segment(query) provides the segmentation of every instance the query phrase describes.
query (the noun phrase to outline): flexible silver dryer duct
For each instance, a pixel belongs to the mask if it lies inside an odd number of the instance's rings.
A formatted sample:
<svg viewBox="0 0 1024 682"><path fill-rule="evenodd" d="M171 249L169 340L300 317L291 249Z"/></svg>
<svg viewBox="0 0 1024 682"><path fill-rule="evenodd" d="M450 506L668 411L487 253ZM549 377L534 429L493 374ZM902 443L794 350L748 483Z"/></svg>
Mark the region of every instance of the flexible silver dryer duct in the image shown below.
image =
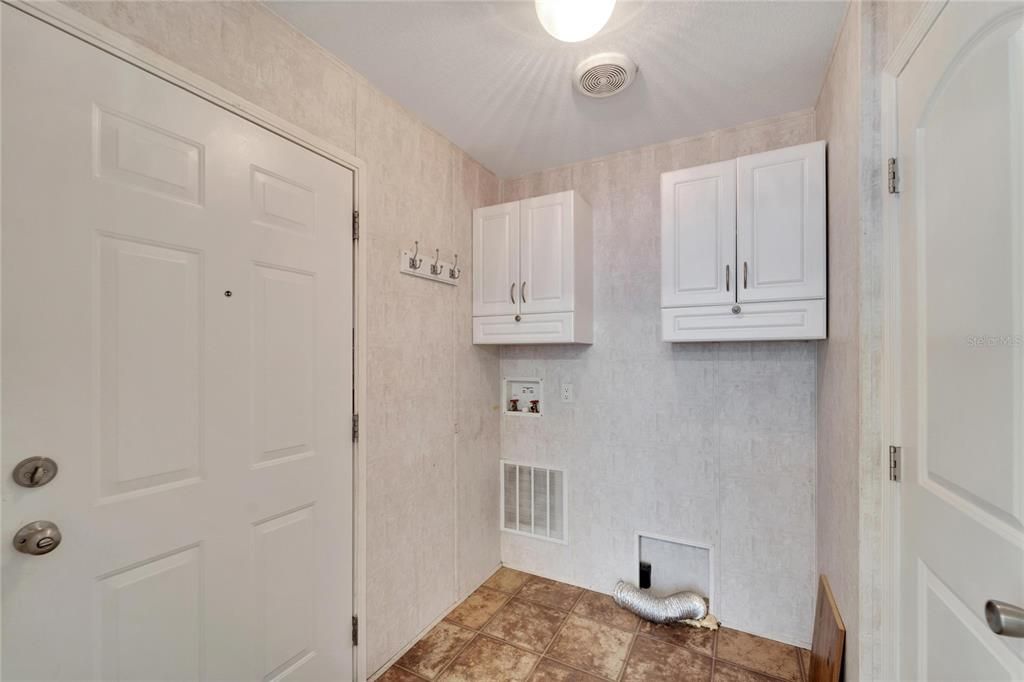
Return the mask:
<svg viewBox="0 0 1024 682"><path fill-rule="evenodd" d="M698 621L708 616L708 607L704 597L694 592L681 592L663 597L657 597L626 582L621 580L616 584L613 595L616 604L649 621L657 623L668 623L686 620Z"/></svg>

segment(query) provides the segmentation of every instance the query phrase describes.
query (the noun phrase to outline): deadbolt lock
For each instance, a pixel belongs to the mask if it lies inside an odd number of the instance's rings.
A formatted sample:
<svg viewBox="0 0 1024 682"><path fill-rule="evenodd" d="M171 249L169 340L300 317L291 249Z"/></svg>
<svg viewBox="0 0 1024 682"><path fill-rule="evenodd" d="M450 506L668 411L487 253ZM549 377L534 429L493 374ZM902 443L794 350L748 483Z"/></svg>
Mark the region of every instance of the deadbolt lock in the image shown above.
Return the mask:
<svg viewBox="0 0 1024 682"><path fill-rule="evenodd" d="M29 457L19 462L13 469L12 476L15 482L22 487L33 488L44 486L55 478L58 471L58 467L55 461L48 457Z"/></svg>
<svg viewBox="0 0 1024 682"><path fill-rule="evenodd" d="M13 539L13 546L19 552L31 555L42 555L51 552L60 545L62 538L59 528L50 521L41 520L27 524L17 531Z"/></svg>

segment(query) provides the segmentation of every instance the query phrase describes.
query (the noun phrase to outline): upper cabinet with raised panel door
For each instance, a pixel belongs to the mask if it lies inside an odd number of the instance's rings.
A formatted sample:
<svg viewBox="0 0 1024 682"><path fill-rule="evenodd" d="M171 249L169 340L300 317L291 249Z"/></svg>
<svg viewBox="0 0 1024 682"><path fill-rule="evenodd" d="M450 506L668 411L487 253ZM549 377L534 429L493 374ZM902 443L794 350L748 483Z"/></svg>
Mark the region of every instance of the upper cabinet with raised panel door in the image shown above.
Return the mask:
<svg viewBox="0 0 1024 682"><path fill-rule="evenodd" d="M474 212L473 237L473 315L515 315L518 309L518 298L516 294L519 277L520 202L513 202L479 209Z"/></svg>
<svg viewBox="0 0 1024 682"><path fill-rule="evenodd" d="M824 299L826 295L826 235L825 142L817 142L743 157L736 160L737 186L736 222L737 232L737 260L743 279L738 290L738 301L776 301L806 299Z"/></svg>
<svg viewBox="0 0 1024 682"><path fill-rule="evenodd" d="M663 174L661 178L662 214L662 307L669 307L731 303L735 300L736 196L736 162L731 160Z"/></svg>
<svg viewBox="0 0 1024 682"><path fill-rule="evenodd" d="M592 269L592 219L590 205L573 190L474 210L473 230L473 343L485 344L592 343L593 276Z"/></svg>
<svg viewBox="0 0 1024 682"><path fill-rule="evenodd" d="M662 335L665 341L713 341L791 339L820 339L826 336L826 233L825 142L821 141L662 174L661 182L662 212Z"/></svg>

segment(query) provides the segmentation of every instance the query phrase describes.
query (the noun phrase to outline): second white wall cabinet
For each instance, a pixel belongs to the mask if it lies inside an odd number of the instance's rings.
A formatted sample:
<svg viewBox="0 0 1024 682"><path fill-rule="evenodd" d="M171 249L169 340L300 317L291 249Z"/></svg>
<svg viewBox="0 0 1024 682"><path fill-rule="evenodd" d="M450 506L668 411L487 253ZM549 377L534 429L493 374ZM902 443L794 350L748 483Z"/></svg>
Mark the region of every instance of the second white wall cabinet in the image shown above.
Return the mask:
<svg viewBox="0 0 1024 682"><path fill-rule="evenodd" d="M821 339L826 337L826 221L825 142L821 141L662 174L661 179L662 247L662 328L664 341L703 341Z"/></svg>
<svg viewBox="0 0 1024 682"><path fill-rule="evenodd" d="M592 215L590 205L572 190L549 195L477 209L473 217L473 337L476 344L592 343L593 329Z"/></svg>

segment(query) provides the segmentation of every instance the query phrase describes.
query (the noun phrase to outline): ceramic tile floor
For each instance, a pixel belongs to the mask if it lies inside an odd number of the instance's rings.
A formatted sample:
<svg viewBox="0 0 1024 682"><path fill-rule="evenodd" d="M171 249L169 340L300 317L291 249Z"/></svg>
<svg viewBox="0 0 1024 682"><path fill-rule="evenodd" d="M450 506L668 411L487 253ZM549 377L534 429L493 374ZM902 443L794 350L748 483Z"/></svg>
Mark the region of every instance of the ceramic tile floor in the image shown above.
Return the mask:
<svg viewBox="0 0 1024 682"><path fill-rule="evenodd" d="M592 681L779 682L807 682L808 650L726 628L713 632L680 625L657 625L645 622L615 605L611 597L502 567L377 679L383 682L414 682L423 680L509 682L522 680L588 682Z"/></svg>

